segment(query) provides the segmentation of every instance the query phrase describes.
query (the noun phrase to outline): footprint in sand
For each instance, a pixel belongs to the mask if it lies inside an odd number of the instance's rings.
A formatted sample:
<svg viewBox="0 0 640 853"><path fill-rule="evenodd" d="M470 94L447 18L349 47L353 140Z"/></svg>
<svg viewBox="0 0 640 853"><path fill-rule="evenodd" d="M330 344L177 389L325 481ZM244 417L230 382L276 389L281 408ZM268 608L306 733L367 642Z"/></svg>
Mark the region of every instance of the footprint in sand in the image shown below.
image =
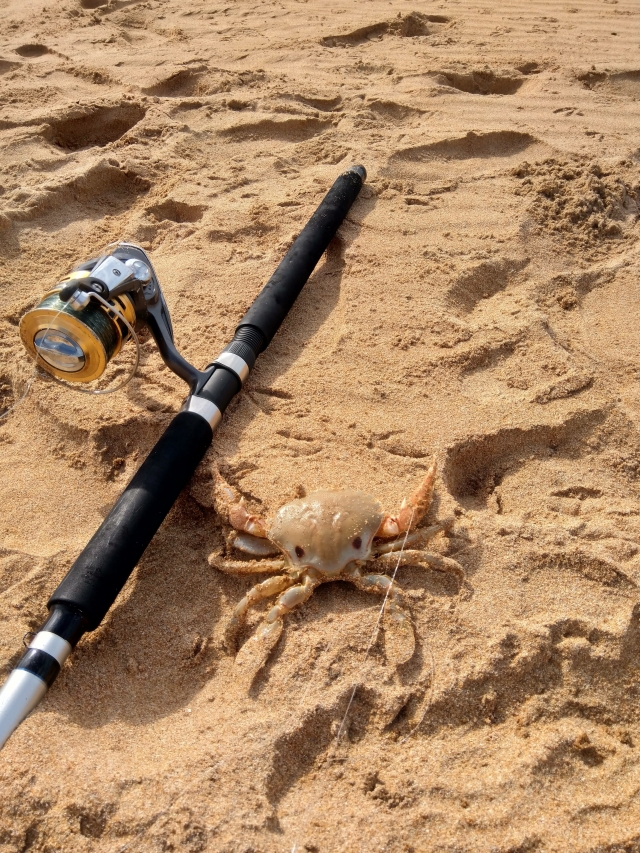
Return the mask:
<svg viewBox="0 0 640 853"><path fill-rule="evenodd" d="M506 477L514 477L523 466L539 466L541 462L570 456L576 459L590 455L590 448L586 442L607 419L608 412L604 407L565 415L560 422L535 425L525 428L516 427L504 428L492 433L470 436L455 443L448 449L445 463L442 470L442 477L452 495L464 505L478 509L486 506L497 485L503 482ZM520 499L520 506L513 509L523 511L527 509L527 493L523 492Z"/></svg>
<svg viewBox="0 0 640 853"><path fill-rule="evenodd" d="M640 70L631 70L616 72L604 71L600 72L593 70L577 75L577 79L588 89L629 97L636 99L640 96Z"/></svg>
<svg viewBox="0 0 640 853"><path fill-rule="evenodd" d="M366 103L365 109L374 114L375 119L381 119L385 121L390 121L396 124L401 124L419 118L426 112L421 109L391 100L381 99L376 98Z"/></svg>
<svg viewBox="0 0 640 853"><path fill-rule="evenodd" d="M40 57L51 52L48 48L42 44L32 43L23 45L15 49L15 52L22 57L31 59Z"/></svg>
<svg viewBox="0 0 640 853"><path fill-rule="evenodd" d="M87 218L93 215L102 216L106 213L113 214L129 209L135 200L150 189L151 183L133 172L122 169L102 160L92 166L83 174L58 182L52 181L27 197L21 208L17 208L11 212L11 219L15 222L48 222L58 229L73 221Z"/></svg>
<svg viewBox="0 0 640 853"><path fill-rule="evenodd" d="M506 289L509 285L514 283L515 276L528 266L530 259L526 257L512 258L507 257L489 261L485 261L461 273L448 291L447 300L452 307L466 313L471 313L478 303L489 298Z"/></svg>
<svg viewBox="0 0 640 853"><path fill-rule="evenodd" d="M326 97L296 95L291 99L304 105L323 112L332 112L340 108L343 103L341 96L338 95Z"/></svg>
<svg viewBox="0 0 640 853"><path fill-rule="evenodd" d="M117 140L144 118L146 110L141 104L124 102L116 105L111 104L101 105L91 104L75 108L71 113L49 122L44 134L45 139L63 150L72 151L95 146L104 146Z"/></svg>
<svg viewBox="0 0 640 853"><path fill-rule="evenodd" d="M490 69L481 69L468 72L443 71L434 79L441 85L455 89L462 92L477 95L514 95L526 81L526 76L517 72L505 73L495 72Z"/></svg>
<svg viewBox="0 0 640 853"><path fill-rule="evenodd" d="M531 134L514 131L503 130L484 133L469 132L464 136L399 150L391 156L391 160L417 161L442 160L461 160L495 158L506 158L523 153L539 142Z"/></svg>
<svg viewBox="0 0 640 853"><path fill-rule="evenodd" d="M9 60L0 59L0 76L19 67L21 63L17 62L13 62Z"/></svg>
<svg viewBox="0 0 640 853"><path fill-rule="evenodd" d="M206 70L206 66L201 65L191 68L182 68L175 71L167 77L150 86L142 89L144 93L152 96L163 97L187 97L195 94L199 94Z"/></svg>
<svg viewBox="0 0 640 853"><path fill-rule="evenodd" d="M327 47L352 47L373 40L377 40L387 36L412 37L430 35L436 33L452 20L448 17L440 15L429 15L416 12L412 12L406 15L387 21L371 24L357 29L345 34L331 35L321 38L320 43Z"/></svg>
<svg viewBox="0 0 640 853"><path fill-rule="evenodd" d="M254 122L248 122L235 125L220 131L220 135L228 138L233 141L260 140L276 140L286 142L299 142L317 136L333 125L332 119L304 117L305 118L292 118L279 120L275 119L264 119Z"/></svg>
<svg viewBox="0 0 640 853"><path fill-rule="evenodd" d="M184 223L193 223L201 220L205 210L208 209L203 205L192 205L172 199L168 199L161 203L147 208L147 212L152 215L159 221L169 221L181 224Z"/></svg>
<svg viewBox="0 0 640 853"><path fill-rule="evenodd" d="M173 66L168 74L165 70L162 76L153 76L141 90L144 94L164 98L179 98L211 95L223 92L227 93L240 87L244 90L266 82L266 73L262 70L253 70L231 71L217 68L210 70L208 64L195 60Z"/></svg>
<svg viewBox="0 0 640 853"><path fill-rule="evenodd" d="M382 173L397 178L405 177L414 180L441 180L444 168L449 179L492 169L499 165L516 166L525 156L529 159L539 159L550 154L553 149L529 133L510 130L502 130L482 133L470 132L465 135L398 149L391 154Z"/></svg>

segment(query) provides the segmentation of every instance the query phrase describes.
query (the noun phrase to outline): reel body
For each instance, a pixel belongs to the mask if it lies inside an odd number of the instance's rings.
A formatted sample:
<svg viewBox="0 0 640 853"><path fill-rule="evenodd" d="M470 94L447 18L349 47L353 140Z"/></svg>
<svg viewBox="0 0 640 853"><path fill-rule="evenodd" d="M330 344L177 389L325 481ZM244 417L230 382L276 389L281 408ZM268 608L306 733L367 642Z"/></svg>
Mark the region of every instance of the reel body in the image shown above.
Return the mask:
<svg viewBox="0 0 640 853"><path fill-rule="evenodd" d="M24 314L20 322L20 333L24 345L39 365L57 379L72 383L87 383L100 378L111 360L119 353L138 325L148 325L166 364L190 385L193 393L210 375L197 370L178 353L173 342L173 332L169 312L158 280L148 255L141 247L131 243L119 243L109 246L104 255L78 266L44 296L37 306Z"/></svg>
<svg viewBox="0 0 640 853"><path fill-rule="evenodd" d="M89 382L98 378L103 374L110 360L116 356L130 336L130 332L118 317L110 315L102 306L91 300L82 310L74 310L69 303L60 300L59 293L72 277L69 276L43 298L38 306L25 314L21 321L20 330L23 343L41 366L58 378L71 382ZM134 305L128 294L123 294L111 300L115 309L134 325L137 319Z"/></svg>

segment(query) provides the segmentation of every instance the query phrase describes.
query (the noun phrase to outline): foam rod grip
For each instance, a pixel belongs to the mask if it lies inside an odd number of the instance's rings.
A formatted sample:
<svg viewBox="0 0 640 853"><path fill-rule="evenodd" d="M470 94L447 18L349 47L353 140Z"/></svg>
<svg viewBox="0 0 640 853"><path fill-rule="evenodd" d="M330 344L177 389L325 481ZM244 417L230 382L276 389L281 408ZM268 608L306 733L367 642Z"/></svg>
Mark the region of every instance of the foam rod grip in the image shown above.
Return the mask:
<svg viewBox="0 0 640 853"><path fill-rule="evenodd" d="M208 422L199 415L182 411L174 418L101 525L75 562L48 602L49 609L56 604L66 604L80 610L88 619L87 631L96 629L111 606L181 491L190 478L212 440L212 430Z"/></svg>
<svg viewBox="0 0 640 853"><path fill-rule="evenodd" d="M353 166L339 176L295 241L240 323L238 327L251 326L259 330L263 337L262 351L266 348L274 336L358 195L366 176L366 171L363 166Z"/></svg>

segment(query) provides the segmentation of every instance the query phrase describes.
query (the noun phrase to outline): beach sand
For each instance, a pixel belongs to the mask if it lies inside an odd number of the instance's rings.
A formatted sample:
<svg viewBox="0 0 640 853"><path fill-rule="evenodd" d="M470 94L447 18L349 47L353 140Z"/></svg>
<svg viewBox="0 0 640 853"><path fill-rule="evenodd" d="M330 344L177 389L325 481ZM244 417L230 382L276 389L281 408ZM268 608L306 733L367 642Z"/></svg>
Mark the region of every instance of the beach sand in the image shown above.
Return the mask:
<svg viewBox="0 0 640 853"><path fill-rule="evenodd" d="M386 2L119 0L4 0L0 21L0 407L15 406L0 423L0 662L6 674L20 657L23 635L41 626L50 595L181 405L186 390L145 336L139 373L124 391L105 397L86 397L37 377L20 403L32 369L19 341L18 319L70 269L117 239L135 240L149 250L170 307L178 348L199 368L213 359L337 176L354 162L367 166L368 182L276 338L227 412L207 455L101 627L84 638L47 697L0 753L0 851L221 851L233 853L616 851L640 851L640 507L639 225L640 9L632 0ZM298 493L326 487L362 489L393 510L419 482L435 454L440 470L428 522L456 513L455 526L432 547L462 563L467 580L409 565L396 573L416 635L416 655L399 668L387 660L384 631L375 632L381 601L343 582L327 583L287 619L282 638L250 689L242 683L222 636L234 605L259 577L224 575L206 562L229 533L212 506L214 465L267 518ZM134 351L129 344L112 372L123 377ZM255 607L241 641L254 631L266 608Z"/></svg>

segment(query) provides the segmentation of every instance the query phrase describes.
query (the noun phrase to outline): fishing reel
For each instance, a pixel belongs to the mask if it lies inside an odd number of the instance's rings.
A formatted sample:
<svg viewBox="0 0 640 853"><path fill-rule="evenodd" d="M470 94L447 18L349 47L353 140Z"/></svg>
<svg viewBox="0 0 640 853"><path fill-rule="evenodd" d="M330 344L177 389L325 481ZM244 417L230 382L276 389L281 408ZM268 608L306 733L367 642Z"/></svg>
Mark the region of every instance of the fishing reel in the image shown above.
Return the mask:
<svg viewBox="0 0 640 853"><path fill-rule="evenodd" d="M79 265L45 295L36 307L25 313L20 322L20 332L23 343L39 365L57 379L72 383L90 383L103 375L109 363L132 336L139 350L135 328L136 324L145 324L149 328L166 365L188 383L193 393L208 375L196 369L179 354L173 342L173 331L169 313L158 279L148 256L142 248L132 243L122 242L108 246L104 255ZM135 364L128 381L137 367L138 351Z"/></svg>

